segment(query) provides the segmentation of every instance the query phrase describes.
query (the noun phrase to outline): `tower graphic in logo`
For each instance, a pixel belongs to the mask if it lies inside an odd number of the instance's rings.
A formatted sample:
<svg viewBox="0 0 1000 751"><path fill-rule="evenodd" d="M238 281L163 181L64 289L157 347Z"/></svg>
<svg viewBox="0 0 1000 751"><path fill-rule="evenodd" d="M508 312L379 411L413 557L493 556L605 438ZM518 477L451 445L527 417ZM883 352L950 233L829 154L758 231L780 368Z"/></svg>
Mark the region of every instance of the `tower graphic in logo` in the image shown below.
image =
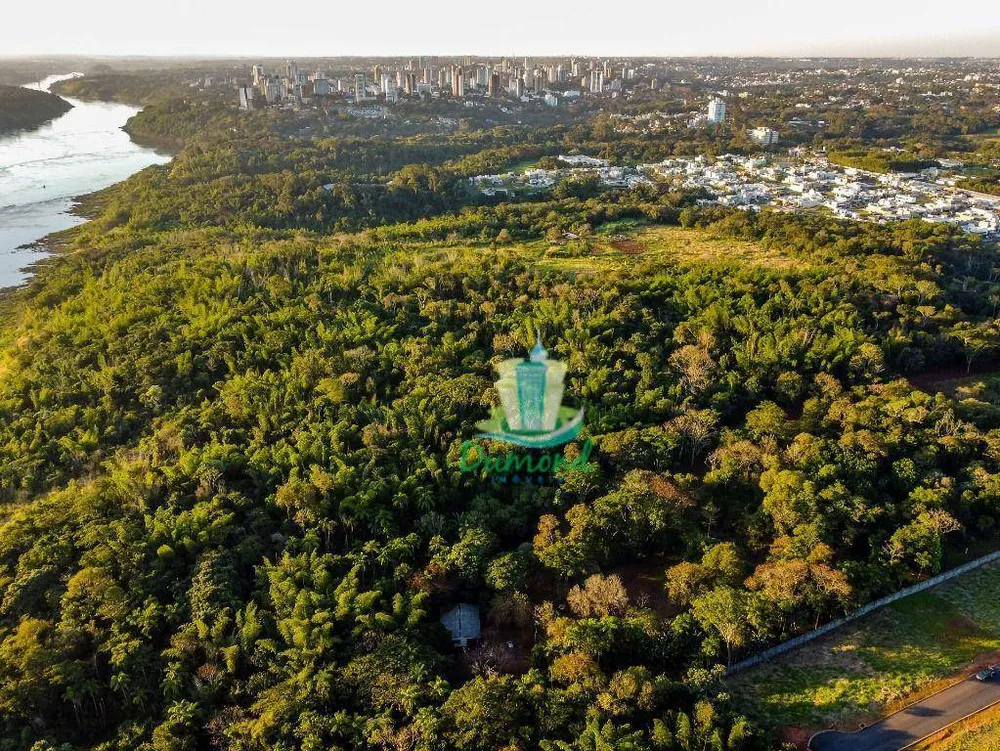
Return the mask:
<svg viewBox="0 0 1000 751"><path fill-rule="evenodd" d="M502 404L493 408L490 419L477 423L478 437L495 439L530 448L548 448L568 442L578 435L582 426L584 411L561 406L566 368L562 362L548 359L548 354L541 341L540 333L536 333L537 341L529 353L529 359L513 358L501 362L498 367L499 378L495 383Z"/></svg>

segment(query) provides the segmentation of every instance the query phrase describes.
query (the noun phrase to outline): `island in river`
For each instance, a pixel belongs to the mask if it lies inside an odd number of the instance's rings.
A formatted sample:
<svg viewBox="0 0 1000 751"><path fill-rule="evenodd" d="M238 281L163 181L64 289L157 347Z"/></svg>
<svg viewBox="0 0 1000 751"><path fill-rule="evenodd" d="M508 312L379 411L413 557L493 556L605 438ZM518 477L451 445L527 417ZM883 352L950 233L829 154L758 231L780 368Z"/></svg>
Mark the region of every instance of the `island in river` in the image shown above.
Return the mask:
<svg viewBox="0 0 1000 751"><path fill-rule="evenodd" d="M0 133L39 127L72 109L73 105L64 99L49 92L15 86L0 85Z"/></svg>

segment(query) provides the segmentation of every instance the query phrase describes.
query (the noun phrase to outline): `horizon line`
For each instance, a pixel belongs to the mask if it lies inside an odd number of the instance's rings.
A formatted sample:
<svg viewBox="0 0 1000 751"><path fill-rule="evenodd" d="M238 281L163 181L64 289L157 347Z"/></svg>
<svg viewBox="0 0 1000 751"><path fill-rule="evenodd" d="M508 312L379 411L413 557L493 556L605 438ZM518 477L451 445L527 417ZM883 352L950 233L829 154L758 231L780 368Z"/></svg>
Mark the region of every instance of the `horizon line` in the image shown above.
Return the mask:
<svg viewBox="0 0 1000 751"><path fill-rule="evenodd" d="M443 58L472 57L532 58L562 58L571 57L590 58L605 57L635 60L690 60L723 59L802 60L999 60L1000 55L902 54L837 54L705 53L681 55L659 54L627 54L577 51L536 54L514 52L502 53L470 52L458 53L436 52L411 52L391 54L383 53L360 53L329 55L324 54L275 52L265 54L243 53L186 52L182 53L122 53L118 54L70 52L0 53L0 60L14 60L36 58L73 58L154 60L165 59L186 60L209 59L220 60L312 58L330 60L347 60L357 58L400 59L418 57Z"/></svg>

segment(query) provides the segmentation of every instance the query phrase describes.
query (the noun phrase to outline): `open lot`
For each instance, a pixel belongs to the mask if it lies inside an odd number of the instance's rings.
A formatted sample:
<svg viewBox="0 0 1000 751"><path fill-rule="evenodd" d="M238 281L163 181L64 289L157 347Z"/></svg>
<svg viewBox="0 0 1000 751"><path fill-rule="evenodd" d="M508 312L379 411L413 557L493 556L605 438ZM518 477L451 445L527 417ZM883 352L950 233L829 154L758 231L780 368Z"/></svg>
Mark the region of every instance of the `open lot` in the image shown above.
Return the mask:
<svg viewBox="0 0 1000 751"><path fill-rule="evenodd" d="M766 266L772 268L788 268L807 265L778 249L767 248L758 243L717 236L706 230L671 226L647 228L636 235L635 240L642 248L645 256L660 256L683 262L716 263L738 262L742 265Z"/></svg>
<svg viewBox="0 0 1000 751"><path fill-rule="evenodd" d="M621 270L641 264L652 265L663 263L683 264L687 263L750 266L784 269L801 267L805 268L808 264L777 249L769 249L759 243L718 236L704 229L675 226L654 226L630 231L626 234L599 233L580 240L573 240L561 245L551 245L544 254L544 262L565 269L581 273L602 271Z"/></svg>
<svg viewBox="0 0 1000 751"><path fill-rule="evenodd" d="M978 666L995 661L1000 650L1000 566L993 564L931 590L899 601L843 629L780 658L735 676L729 683L737 705L752 716L770 724L815 731L832 726L849 730L938 690Z"/></svg>

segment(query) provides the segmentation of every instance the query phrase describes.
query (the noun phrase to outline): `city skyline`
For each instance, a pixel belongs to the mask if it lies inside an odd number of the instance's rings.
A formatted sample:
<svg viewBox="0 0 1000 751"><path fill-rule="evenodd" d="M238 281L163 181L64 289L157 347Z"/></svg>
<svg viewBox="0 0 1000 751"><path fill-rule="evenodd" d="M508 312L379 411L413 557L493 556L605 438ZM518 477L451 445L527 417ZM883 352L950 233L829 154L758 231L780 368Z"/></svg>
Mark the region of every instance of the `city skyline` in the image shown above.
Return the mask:
<svg viewBox="0 0 1000 751"><path fill-rule="evenodd" d="M412 6L393 1L380 4L377 16L368 5L333 6L313 0L305 0L270 23L275 7L259 0L237 3L226 0L200 4L183 0L153 22L139 18L125 0L101 0L83 5L61 0L49 1L44 34L30 33L37 25L37 6L18 5L8 9L8 21L0 31L0 48L6 56L55 54L252 57L313 56L459 55L472 53L494 55L710 56L994 56L1000 53L1000 20L984 0L965 3L961 13L942 14L939 3L893 1L877 4L848 0L838 5L835 14L783 0L754 4L724 1L714 5L709 24L700 5L671 7L643 2L610 12L590 2L567 12L564 6L531 4L528 0L510 0L488 12L453 0L443 0L414 13Z"/></svg>

